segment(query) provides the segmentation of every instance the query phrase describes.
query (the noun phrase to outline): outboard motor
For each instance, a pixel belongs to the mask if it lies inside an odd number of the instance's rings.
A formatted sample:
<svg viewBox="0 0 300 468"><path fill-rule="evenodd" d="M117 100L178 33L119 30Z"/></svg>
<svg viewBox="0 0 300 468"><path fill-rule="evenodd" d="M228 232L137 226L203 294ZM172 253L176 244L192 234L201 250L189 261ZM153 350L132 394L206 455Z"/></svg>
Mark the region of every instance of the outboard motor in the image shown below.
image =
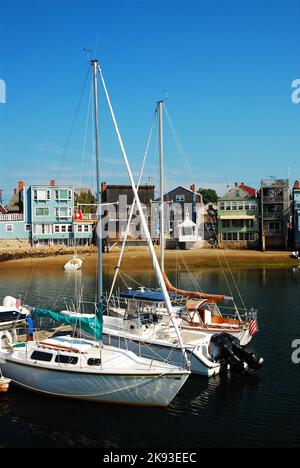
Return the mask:
<svg viewBox="0 0 300 468"><path fill-rule="evenodd" d="M210 341L209 347L209 351L212 357L215 362L223 362L230 366L231 369L242 375L251 375L251 370L257 370L262 367L264 360L252 352L248 351L243 347L241 345L239 339L227 333L222 333L213 335Z"/></svg>

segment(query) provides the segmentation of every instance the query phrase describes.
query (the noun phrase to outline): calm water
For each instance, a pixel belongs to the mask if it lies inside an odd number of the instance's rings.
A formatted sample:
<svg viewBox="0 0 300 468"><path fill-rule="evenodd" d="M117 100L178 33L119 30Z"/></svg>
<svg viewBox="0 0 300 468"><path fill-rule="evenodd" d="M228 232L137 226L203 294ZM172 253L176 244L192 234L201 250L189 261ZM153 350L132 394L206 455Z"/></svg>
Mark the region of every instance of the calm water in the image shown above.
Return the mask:
<svg viewBox="0 0 300 468"><path fill-rule="evenodd" d="M41 396L12 388L6 396L0 398L0 447L104 447L108 448L147 447L203 447L300 446L300 367L291 363L292 341L300 336L300 269L290 270L254 270L233 272L247 305L259 309L260 332L253 341L253 346L265 359L264 369L252 379L230 376L208 380L200 377L191 377L171 405L166 409L129 408L69 401ZM63 295L72 296L74 289L74 276L61 271L51 272L39 270L18 273L0 269L0 301L8 293L14 295L21 291L28 291L26 303L50 307L61 307L64 303ZM228 293L225 280L221 273L211 271L194 275L202 288L210 292ZM86 298L93 299L95 279L82 273ZM134 278L146 285L154 285L153 277L146 274L136 274ZM188 287L188 277L181 272L180 283L181 287Z"/></svg>

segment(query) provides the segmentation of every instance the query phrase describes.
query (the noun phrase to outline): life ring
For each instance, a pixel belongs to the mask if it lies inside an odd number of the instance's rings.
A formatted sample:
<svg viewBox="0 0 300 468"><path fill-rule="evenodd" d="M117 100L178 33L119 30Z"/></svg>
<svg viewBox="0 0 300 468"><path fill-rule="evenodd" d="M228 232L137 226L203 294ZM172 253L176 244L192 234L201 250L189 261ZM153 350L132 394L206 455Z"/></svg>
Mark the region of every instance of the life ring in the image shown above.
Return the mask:
<svg viewBox="0 0 300 468"><path fill-rule="evenodd" d="M12 347L13 343L13 339L11 333L7 330L2 330L4 331L0 331L0 347L4 349L8 349ZM4 339L7 342L5 343L4 344Z"/></svg>

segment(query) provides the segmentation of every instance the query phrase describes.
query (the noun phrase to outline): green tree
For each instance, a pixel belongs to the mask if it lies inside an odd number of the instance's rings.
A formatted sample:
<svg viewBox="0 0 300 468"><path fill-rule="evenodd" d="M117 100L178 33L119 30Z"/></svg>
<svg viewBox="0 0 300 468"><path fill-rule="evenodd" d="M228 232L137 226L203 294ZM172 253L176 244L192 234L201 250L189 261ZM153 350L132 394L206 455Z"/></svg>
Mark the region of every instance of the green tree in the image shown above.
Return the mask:
<svg viewBox="0 0 300 468"><path fill-rule="evenodd" d="M207 189L201 188L197 191L202 195L203 199L203 203L205 204L210 203L216 204L219 198L215 190L211 189Z"/></svg>
<svg viewBox="0 0 300 468"><path fill-rule="evenodd" d="M82 204L81 208L84 214L85 213L95 213L98 207L94 206L96 203L96 197L92 194L90 190L87 191L82 191L76 198L76 204L80 205ZM89 206L84 206L87 205Z"/></svg>

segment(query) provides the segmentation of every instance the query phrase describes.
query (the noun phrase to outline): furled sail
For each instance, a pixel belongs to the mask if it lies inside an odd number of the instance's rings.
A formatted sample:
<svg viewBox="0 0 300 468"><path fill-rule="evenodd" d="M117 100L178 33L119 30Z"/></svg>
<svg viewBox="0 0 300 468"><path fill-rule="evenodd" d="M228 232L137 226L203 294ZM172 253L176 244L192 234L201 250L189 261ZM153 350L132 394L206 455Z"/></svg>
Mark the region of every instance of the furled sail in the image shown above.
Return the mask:
<svg viewBox="0 0 300 468"><path fill-rule="evenodd" d="M93 336L99 340L102 340L103 332L102 319L101 322L96 314L94 317L90 318L79 316L69 316L56 312L46 309L36 308L32 310L36 316L41 317L49 318L59 323L60 323L81 329Z"/></svg>
<svg viewBox="0 0 300 468"><path fill-rule="evenodd" d="M163 276L166 287L168 291L177 294L191 298L203 299L207 299L210 303L222 302L226 299L224 295L215 295L194 291L189 291L176 288L171 284L168 278L164 272L163 271Z"/></svg>

